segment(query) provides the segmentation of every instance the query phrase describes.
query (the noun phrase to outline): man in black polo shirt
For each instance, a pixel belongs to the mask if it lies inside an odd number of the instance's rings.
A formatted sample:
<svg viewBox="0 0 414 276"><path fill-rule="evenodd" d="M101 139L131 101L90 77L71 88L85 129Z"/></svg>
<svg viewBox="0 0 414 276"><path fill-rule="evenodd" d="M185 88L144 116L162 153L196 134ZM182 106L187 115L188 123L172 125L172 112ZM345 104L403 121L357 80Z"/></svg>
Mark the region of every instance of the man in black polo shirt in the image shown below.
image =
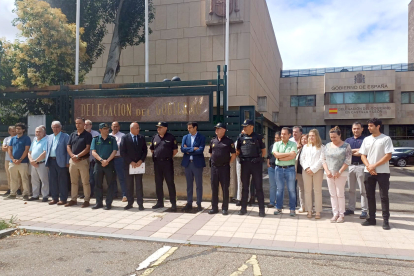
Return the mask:
<svg viewBox="0 0 414 276"><path fill-rule="evenodd" d="M222 215L228 215L229 192L230 178L230 164L234 161L236 157L236 153L234 144L232 140L225 135L226 131L226 125L222 123L218 123L215 127L217 136L211 140L210 145L209 153L211 154L211 177L212 199L212 210L209 211L209 214L214 214L218 213L218 193L219 183L221 183L223 194Z"/></svg>
<svg viewBox="0 0 414 276"><path fill-rule="evenodd" d="M177 211L176 202L176 192L174 180L174 176L173 157L177 154L178 150L177 142L174 136L167 132L168 128L168 123L164 122L159 122L157 125L157 132L159 133L153 136L150 148L153 157L155 177L157 200L157 204L152 207L153 209L164 208L164 203L163 180L165 178L169 192L170 201L172 205L171 211Z"/></svg>
<svg viewBox="0 0 414 276"><path fill-rule="evenodd" d="M90 193L91 195L89 180L89 164L90 148L92 140L92 135L84 129L85 119L78 117L75 121L77 130L71 134L68 142L67 149L68 153L70 157L69 164L69 170L71 181L71 199L68 203L63 206L67 207L77 205L79 175L82 181L84 194L84 203L82 204L82 208L89 207Z"/></svg>
<svg viewBox="0 0 414 276"><path fill-rule="evenodd" d="M91 147L92 153L93 156L96 160L93 172L95 183L95 187L96 205L93 206L92 209L98 209L103 207L103 177L106 176L107 185L108 185L106 200L106 205L105 210L110 210L112 205L114 190L114 186L117 183L113 181L115 174L115 169L113 160L118 150L118 146L115 137L109 135L109 125L105 123L101 123L99 127L101 134L93 139Z"/></svg>

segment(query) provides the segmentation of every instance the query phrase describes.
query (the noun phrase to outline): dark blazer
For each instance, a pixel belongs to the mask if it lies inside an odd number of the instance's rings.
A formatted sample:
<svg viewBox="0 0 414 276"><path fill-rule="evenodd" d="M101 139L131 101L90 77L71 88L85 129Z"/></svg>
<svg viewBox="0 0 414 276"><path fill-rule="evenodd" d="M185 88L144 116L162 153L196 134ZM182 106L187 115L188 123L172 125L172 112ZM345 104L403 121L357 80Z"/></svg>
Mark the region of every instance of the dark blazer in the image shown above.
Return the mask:
<svg viewBox="0 0 414 276"><path fill-rule="evenodd" d="M59 139L58 144L56 148L56 160L59 167L64 168L65 168L68 163L69 165L69 160L70 158L68 153L67 152L67 146L69 139L69 135L65 133L62 132ZM46 167L49 167L49 158L52 145L53 144L54 134L50 134L52 135L48 135L48 140L46 157L45 159Z"/></svg>
<svg viewBox="0 0 414 276"><path fill-rule="evenodd" d="M137 162L140 160L144 163L147 156L148 151L144 136L140 135L137 136L138 140L138 145L134 144L133 141L132 135L129 133L122 137L120 145L120 154L122 158L123 156L124 162L124 169L128 169L131 162Z"/></svg>
<svg viewBox="0 0 414 276"><path fill-rule="evenodd" d="M188 166L190 162L190 156L193 156L193 161L195 166L201 168L201 167L205 167L206 165L204 157L204 151L206 138L202 135L199 133L197 133L194 142L193 146L191 146L191 134L184 136L182 142L181 147L181 151L184 153L183 158L181 165L184 167ZM195 147L199 148L198 149L194 151ZM184 147L185 144L188 147Z"/></svg>

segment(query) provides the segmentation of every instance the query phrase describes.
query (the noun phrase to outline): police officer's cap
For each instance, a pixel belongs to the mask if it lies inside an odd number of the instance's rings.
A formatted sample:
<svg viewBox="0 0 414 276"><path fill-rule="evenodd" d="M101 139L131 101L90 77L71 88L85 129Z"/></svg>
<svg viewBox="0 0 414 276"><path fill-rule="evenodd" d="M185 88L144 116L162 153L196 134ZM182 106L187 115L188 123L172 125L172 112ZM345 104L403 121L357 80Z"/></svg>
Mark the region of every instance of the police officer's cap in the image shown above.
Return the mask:
<svg viewBox="0 0 414 276"><path fill-rule="evenodd" d="M174 76L171 80L172 81L181 81L181 80L178 76Z"/></svg>
<svg viewBox="0 0 414 276"><path fill-rule="evenodd" d="M108 128L109 128L109 125L106 123L100 123L99 125L99 129Z"/></svg>
<svg viewBox="0 0 414 276"><path fill-rule="evenodd" d="M168 123L166 122L157 122L159 123L155 126L160 127L168 127Z"/></svg>
<svg viewBox="0 0 414 276"><path fill-rule="evenodd" d="M243 122L242 126L245 127L250 125L254 126L254 124L253 120L249 119L247 119Z"/></svg>
<svg viewBox="0 0 414 276"><path fill-rule="evenodd" d="M170 82L172 80L168 79L164 79L163 82Z"/></svg>
<svg viewBox="0 0 414 276"><path fill-rule="evenodd" d="M222 123L219 123L213 128L217 128L215 129L220 128L226 129L227 128L226 124Z"/></svg>

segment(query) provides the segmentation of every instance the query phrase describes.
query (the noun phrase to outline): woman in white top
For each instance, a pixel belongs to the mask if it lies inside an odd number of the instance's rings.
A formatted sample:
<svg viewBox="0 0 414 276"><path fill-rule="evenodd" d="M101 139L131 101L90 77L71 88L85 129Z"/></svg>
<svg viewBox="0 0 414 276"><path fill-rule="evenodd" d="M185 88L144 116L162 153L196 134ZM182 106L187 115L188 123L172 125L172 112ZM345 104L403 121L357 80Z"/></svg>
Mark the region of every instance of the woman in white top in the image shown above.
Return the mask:
<svg viewBox="0 0 414 276"><path fill-rule="evenodd" d="M322 191L323 171L322 162L320 159L321 154L323 150L322 140L317 129L313 129L309 131L308 138L308 144L303 146L300 159L301 164L303 168L302 176L304 184L306 209L308 213L307 217L312 219L312 209L313 205L312 198L312 191L314 192L315 208L316 213L315 215L315 219L321 219L320 214L322 210Z"/></svg>

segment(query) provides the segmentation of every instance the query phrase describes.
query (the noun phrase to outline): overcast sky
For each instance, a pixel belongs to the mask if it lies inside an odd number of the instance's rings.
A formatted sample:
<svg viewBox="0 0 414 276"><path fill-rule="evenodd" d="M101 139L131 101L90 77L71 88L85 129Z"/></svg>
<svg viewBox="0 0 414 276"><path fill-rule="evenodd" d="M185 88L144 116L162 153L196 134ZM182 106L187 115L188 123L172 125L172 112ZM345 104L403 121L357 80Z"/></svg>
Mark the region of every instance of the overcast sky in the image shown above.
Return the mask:
<svg viewBox="0 0 414 276"><path fill-rule="evenodd" d="M374 65L378 64L401 63L407 63L408 41L408 5L411 0L267 0L268 5L280 51L283 59L284 69L298 69L343 66ZM0 37L5 37L10 40L15 39L16 29L10 24L14 16L12 12L14 0L0 0Z"/></svg>

